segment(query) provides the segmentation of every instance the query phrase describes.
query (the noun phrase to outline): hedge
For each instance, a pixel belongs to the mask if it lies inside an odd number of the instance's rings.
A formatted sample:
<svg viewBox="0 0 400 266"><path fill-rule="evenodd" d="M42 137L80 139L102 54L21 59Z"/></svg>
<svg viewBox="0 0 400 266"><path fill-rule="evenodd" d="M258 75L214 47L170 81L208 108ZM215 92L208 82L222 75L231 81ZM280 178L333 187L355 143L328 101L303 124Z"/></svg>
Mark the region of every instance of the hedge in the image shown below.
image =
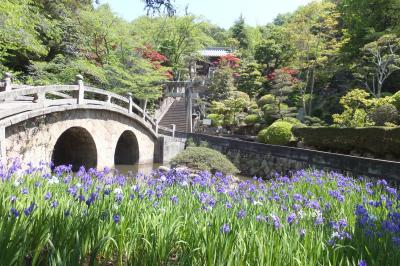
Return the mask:
<svg viewBox="0 0 400 266"><path fill-rule="evenodd" d="M306 146L311 146L324 151L332 151L346 153L353 151L364 153L371 153L377 157L385 158L390 155L400 159L400 127L380 127L358 128L345 128L323 127L293 127L292 132L295 137L303 141Z"/></svg>
<svg viewBox="0 0 400 266"><path fill-rule="evenodd" d="M181 166L186 166L192 169L202 171L209 171L214 172L218 171L227 174L236 174L240 172L227 157L221 153L215 150L209 148L203 147L191 147L193 146L187 148L172 159L171 164Z"/></svg>
<svg viewBox="0 0 400 266"><path fill-rule="evenodd" d="M287 145L290 141L292 137L291 129L293 125L288 122L282 121L277 121L273 123L273 124L259 132L257 137L258 141L269 144L280 145Z"/></svg>

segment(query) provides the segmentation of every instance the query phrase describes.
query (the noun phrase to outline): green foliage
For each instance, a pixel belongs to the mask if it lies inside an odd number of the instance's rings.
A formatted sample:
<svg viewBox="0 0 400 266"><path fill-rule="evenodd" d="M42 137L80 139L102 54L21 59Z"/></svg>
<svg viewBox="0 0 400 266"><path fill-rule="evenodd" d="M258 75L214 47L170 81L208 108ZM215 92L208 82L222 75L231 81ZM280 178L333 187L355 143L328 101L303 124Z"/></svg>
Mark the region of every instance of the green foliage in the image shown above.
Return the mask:
<svg viewBox="0 0 400 266"><path fill-rule="evenodd" d="M257 137L258 141L269 144L280 145L285 145L289 143L292 138L292 135L291 130L293 126L291 123L283 121L277 121L268 127L260 131Z"/></svg>
<svg viewBox="0 0 400 266"><path fill-rule="evenodd" d="M281 120L289 123L293 125L293 126L302 125L302 122L299 120L293 117L286 117Z"/></svg>
<svg viewBox="0 0 400 266"><path fill-rule="evenodd" d="M209 90L211 94L211 98L214 100L222 100L227 99L231 91L235 90L233 74L232 69L226 66L222 67L220 67L215 71L211 80L211 83L209 87Z"/></svg>
<svg viewBox="0 0 400 266"><path fill-rule="evenodd" d="M138 51L142 46L140 37L131 34L132 25L114 15L108 5L101 5L94 10L91 1L82 0L60 1L49 1L45 0L31 1L6 1L0 2L0 24L6 27L0 27L0 66L0 70L6 69L16 73L21 82L38 85L51 84L69 84L73 83L77 74L83 74L86 84L125 94L130 91L138 99L154 100L160 98L162 89L160 83L166 79L166 68L157 66L148 59L143 57Z"/></svg>
<svg viewBox="0 0 400 266"><path fill-rule="evenodd" d="M229 160L226 156L215 150L209 148L203 147L189 147L183 151L176 156L170 163L181 166L186 166L192 169L203 171L205 170L214 172L217 171L227 174L235 174L239 172L239 171Z"/></svg>
<svg viewBox="0 0 400 266"><path fill-rule="evenodd" d="M395 125L398 120L399 114L396 108L393 104L385 104L373 108L370 113L369 115L371 119L375 124L377 126L383 126L387 123L391 123Z"/></svg>
<svg viewBox="0 0 400 266"><path fill-rule="evenodd" d="M279 27L275 25L268 25L264 28L260 28L263 33L263 40L256 45L254 59L260 64L264 65L268 69L276 69L285 66L293 57L295 53L295 48L293 44L290 39L290 35L288 33L283 27Z"/></svg>
<svg viewBox="0 0 400 266"><path fill-rule="evenodd" d="M399 13L395 11L400 9L400 2L397 0L341 0L338 5L344 25L346 29L348 37L348 44L343 49L343 54L348 61L358 58L360 55L360 49L366 44L374 40L378 37L386 33L399 33L400 18Z"/></svg>
<svg viewBox="0 0 400 266"><path fill-rule="evenodd" d="M275 98L275 103L271 104L271 107L266 114L276 119L282 119L286 117L291 117L296 116L296 107L289 107L286 103L288 99L288 95L292 93L296 89L298 85L297 80L283 70L276 70L275 73L270 92ZM266 109L264 105L264 112L266 112Z"/></svg>
<svg viewBox="0 0 400 266"><path fill-rule="evenodd" d="M244 122L248 125L253 125L259 122L260 119L258 115L256 114L249 114L251 115L247 115L244 119Z"/></svg>
<svg viewBox="0 0 400 266"><path fill-rule="evenodd" d="M396 107L399 112L400 110L400 91L396 92L391 98L392 100L392 104Z"/></svg>
<svg viewBox="0 0 400 266"><path fill-rule="evenodd" d="M349 92L344 96L340 99L340 103L344 109L343 113L333 115L333 121L340 126L345 127L361 127L370 126L374 123L369 119L367 112L368 108L370 108L373 102L370 98L369 100L370 94L364 90L358 89L354 89Z"/></svg>
<svg viewBox="0 0 400 266"><path fill-rule="evenodd" d="M258 105L261 107L265 106L267 104L275 104L276 102L275 96L271 94L267 94L263 96L258 100Z"/></svg>
<svg viewBox="0 0 400 266"><path fill-rule="evenodd" d="M315 117L305 116L304 119L304 124L308 126L327 126L327 123L324 121L317 117Z"/></svg>
<svg viewBox="0 0 400 266"><path fill-rule="evenodd" d="M250 44L248 43L250 42L247 29L246 28L245 21L242 15L235 22L231 29L230 28L232 38L233 38L238 41L238 46L242 51L246 51L246 49L248 49Z"/></svg>
<svg viewBox="0 0 400 266"><path fill-rule="evenodd" d="M333 122L342 127L349 127L353 128L362 127L372 126L373 125L373 121L371 121L367 113L364 109L347 109L341 114L335 114L331 117L333 117Z"/></svg>
<svg viewBox="0 0 400 266"><path fill-rule="evenodd" d="M212 122L212 126L221 126L223 124L223 120L224 116L222 114L218 114L212 113L208 115L207 114L207 118L211 120Z"/></svg>
<svg viewBox="0 0 400 266"><path fill-rule="evenodd" d="M380 157L384 157L388 155L400 156L400 127L392 128L379 127L361 128L347 128L325 127L294 127L292 130L295 137L303 140L305 144L319 149L328 151L329 150L338 152L349 153L352 151L372 153Z"/></svg>
<svg viewBox="0 0 400 266"><path fill-rule="evenodd" d="M361 80L367 89L369 89L375 97L380 98L382 93L382 89L385 82L394 72L400 69L400 55L398 54L400 49L400 39L394 34L388 34L382 36L377 40L367 44L361 49L363 54L362 60L359 61L355 71L355 76Z"/></svg>
<svg viewBox="0 0 400 266"><path fill-rule="evenodd" d="M237 86L239 90L244 92L248 94L251 98L258 96L262 90L263 84L265 80L265 79L262 75L259 69L260 68L258 64L254 63L250 63L241 67L239 73L238 86Z"/></svg>
<svg viewBox="0 0 400 266"><path fill-rule="evenodd" d="M250 103L250 97L245 93L238 91L231 91L228 98L220 102L213 101L211 105L210 110L215 115L214 118L216 119L216 123L225 126L238 126L247 114L246 115L245 109Z"/></svg>

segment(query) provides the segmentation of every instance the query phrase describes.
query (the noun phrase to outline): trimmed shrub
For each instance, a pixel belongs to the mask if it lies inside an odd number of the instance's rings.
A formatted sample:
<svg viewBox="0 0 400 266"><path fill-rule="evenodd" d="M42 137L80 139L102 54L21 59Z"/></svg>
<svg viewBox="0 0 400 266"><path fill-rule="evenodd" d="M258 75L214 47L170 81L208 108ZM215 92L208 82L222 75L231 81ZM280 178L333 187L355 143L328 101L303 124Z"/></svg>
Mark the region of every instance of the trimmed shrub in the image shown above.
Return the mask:
<svg viewBox="0 0 400 266"><path fill-rule="evenodd" d="M222 125L223 117L223 116L219 114L213 114L215 113L207 115L207 118L211 120L212 124L212 126L218 126Z"/></svg>
<svg viewBox="0 0 400 266"><path fill-rule="evenodd" d="M276 103L275 95L274 97L272 94L268 94L263 96L258 100L258 105L262 107L267 104L272 104Z"/></svg>
<svg viewBox="0 0 400 266"><path fill-rule="evenodd" d="M308 126L327 126L327 123L319 118L320 117L306 116L304 118L304 124Z"/></svg>
<svg viewBox="0 0 400 266"><path fill-rule="evenodd" d="M251 114L249 115L244 118L244 122L248 125L252 125L258 122L259 120L259 116L255 114Z"/></svg>
<svg viewBox="0 0 400 266"><path fill-rule="evenodd" d="M377 127L378 126L384 126L386 122L387 123L396 123L398 119L398 112L396 108L393 104L383 104L385 105L378 106L372 109L370 113L370 117Z"/></svg>
<svg viewBox="0 0 400 266"><path fill-rule="evenodd" d="M226 156L219 152L215 150L209 148L203 147L189 147L177 155L173 160L172 158L171 164L181 166L185 166L195 170L216 172L217 171L221 172L225 174L234 174L239 173L239 171Z"/></svg>
<svg viewBox="0 0 400 266"><path fill-rule="evenodd" d="M260 131L257 137L257 139L261 142L269 144L280 145L285 145L289 143L292 138L291 127L292 129L293 125L287 122L283 121L277 121L272 124L268 127Z"/></svg>
<svg viewBox="0 0 400 266"><path fill-rule="evenodd" d="M282 119L284 120L283 121L287 122L293 125L302 125L302 122L299 120L293 117L286 117Z"/></svg>
<svg viewBox="0 0 400 266"><path fill-rule="evenodd" d="M314 147L317 149L325 151L332 151L344 153L349 153L352 151L363 152L367 152L383 158L387 155L392 155L400 159L400 127L393 128L385 127L353 128L318 127L293 127L292 131L295 137L301 139L305 145Z"/></svg>

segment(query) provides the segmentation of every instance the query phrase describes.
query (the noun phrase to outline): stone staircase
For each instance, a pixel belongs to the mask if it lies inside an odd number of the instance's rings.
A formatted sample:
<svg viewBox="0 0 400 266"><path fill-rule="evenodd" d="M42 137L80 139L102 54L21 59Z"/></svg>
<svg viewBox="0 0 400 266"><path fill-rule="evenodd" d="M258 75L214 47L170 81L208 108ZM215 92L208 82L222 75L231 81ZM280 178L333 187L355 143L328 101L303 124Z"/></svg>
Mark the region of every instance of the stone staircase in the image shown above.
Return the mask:
<svg viewBox="0 0 400 266"><path fill-rule="evenodd" d="M176 130L182 132L186 132L187 128L185 101L185 99L183 98L177 98L162 118L159 124L161 126L171 128L173 123L174 124L176 125Z"/></svg>

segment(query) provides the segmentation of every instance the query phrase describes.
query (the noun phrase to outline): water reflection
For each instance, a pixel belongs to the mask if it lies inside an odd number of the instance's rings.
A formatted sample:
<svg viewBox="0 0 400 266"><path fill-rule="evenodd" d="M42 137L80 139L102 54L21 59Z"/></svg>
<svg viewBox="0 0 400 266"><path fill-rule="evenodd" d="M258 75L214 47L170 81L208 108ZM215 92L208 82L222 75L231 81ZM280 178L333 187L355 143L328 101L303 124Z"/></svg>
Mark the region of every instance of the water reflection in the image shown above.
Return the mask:
<svg viewBox="0 0 400 266"><path fill-rule="evenodd" d="M151 173L153 169L157 169L162 164L150 163L148 164L144 164L124 165L115 165L115 167L113 167L121 173L127 175L125 174L131 173L136 174L138 173L149 174Z"/></svg>

